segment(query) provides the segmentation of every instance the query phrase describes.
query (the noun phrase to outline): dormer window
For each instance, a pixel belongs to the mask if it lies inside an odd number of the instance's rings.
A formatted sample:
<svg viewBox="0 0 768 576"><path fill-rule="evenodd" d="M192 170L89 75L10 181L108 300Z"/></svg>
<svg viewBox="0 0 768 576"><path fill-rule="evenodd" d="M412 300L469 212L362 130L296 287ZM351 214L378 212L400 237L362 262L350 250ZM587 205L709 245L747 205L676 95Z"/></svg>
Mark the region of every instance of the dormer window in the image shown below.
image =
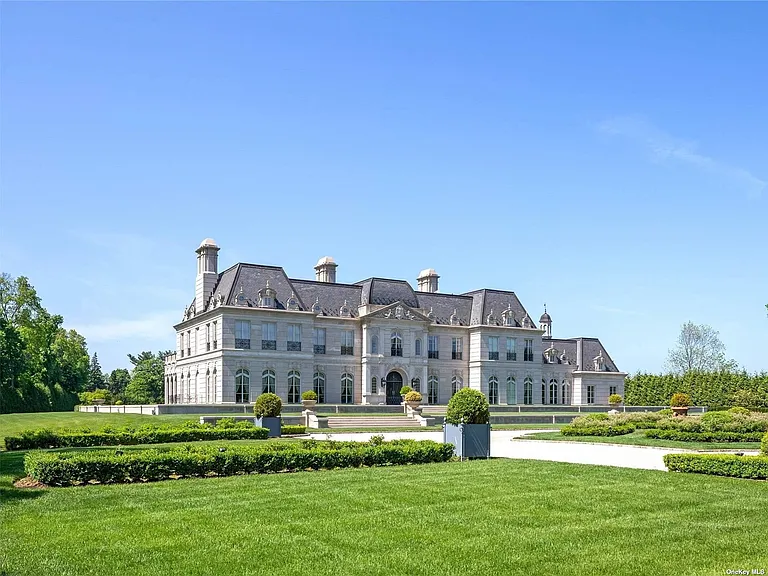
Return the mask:
<svg viewBox="0 0 768 576"><path fill-rule="evenodd" d="M294 292L292 292L290 297L289 298L286 302L286 308L289 310L299 310L298 300L297 299Z"/></svg>
<svg viewBox="0 0 768 576"><path fill-rule="evenodd" d="M455 308L452 314L449 319L450 326L451 325L458 325L461 323L460 322L458 318L457 311Z"/></svg>
<svg viewBox="0 0 768 576"><path fill-rule="evenodd" d="M427 312L427 316L429 319L434 321L435 317L435 315L431 306L430 309L428 313Z"/></svg>
<svg viewBox="0 0 768 576"><path fill-rule="evenodd" d="M597 371L603 371L605 366L604 361L604 359L602 355L602 351L600 351L598 355L598 356L593 359L594 366L594 370Z"/></svg>
<svg viewBox="0 0 768 576"><path fill-rule="evenodd" d="M511 305L509 305L507 309L502 313L502 322L504 326L508 326L512 327L515 326L515 319L514 314L511 309Z"/></svg>
<svg viewBox="0 0 768 576"><path fill-rule="evenodd" d="M316 298L315 302L312 307L312 312L316 314L316 315L320 315L322 311L322 310L321 306L319 302L319 298L320 297Z"/></svg>
<svg viewBox="0 0 768 576"><path fill-rule="evenodd" d="M275 308L275 301L276 293L269 285L269 281L267 280L265 288L259 291L259 307L264 308Z"/></svg>
<svg viewBox="0 0 768 576"><path fill-rule="evenodd" d="M351 316L350 315L350 310L346 299L340 309L340 316L345 317Z"/></svg>
<svg viewBox="0 0 768 576"><path fill-rule="evenodd" d="M495 325L495 318L493 314L493 310L492 309L488 315L487 314L486 323L488 325Z"/></svg>
<svg viewBox="0 0 768 576"><path fill-rule="evenodd" d="M236 305L241 306L246 306L247 304L247 299L245 296L243 287L241 286L237 296L236 297Z"/></svg>

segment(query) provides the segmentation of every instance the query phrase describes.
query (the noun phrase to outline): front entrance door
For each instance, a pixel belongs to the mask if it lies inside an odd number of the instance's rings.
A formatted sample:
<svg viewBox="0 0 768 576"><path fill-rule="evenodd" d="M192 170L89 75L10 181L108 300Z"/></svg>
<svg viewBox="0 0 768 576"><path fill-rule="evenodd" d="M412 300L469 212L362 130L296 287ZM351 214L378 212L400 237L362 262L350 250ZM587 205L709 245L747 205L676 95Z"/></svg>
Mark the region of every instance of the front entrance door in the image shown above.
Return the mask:
<svg viewBox="0 0 768 576"><path fill-rule="evenodd" d="M403 380L400 373L393 371L388 374L386 378L386 405L400 405L402 401L400 391L403 385Z"/></svg>

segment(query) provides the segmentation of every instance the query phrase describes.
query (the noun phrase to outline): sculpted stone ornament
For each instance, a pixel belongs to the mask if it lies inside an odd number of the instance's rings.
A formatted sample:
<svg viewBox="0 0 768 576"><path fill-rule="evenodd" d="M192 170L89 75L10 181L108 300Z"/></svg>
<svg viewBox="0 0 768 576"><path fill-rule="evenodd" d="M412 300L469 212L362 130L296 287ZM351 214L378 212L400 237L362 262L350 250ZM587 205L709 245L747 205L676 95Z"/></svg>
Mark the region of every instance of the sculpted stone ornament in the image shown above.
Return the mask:
<svg viewBox="0 0 768 576"><path fill-rule="evenodd" d="M397 306L395 310L395 318L400 319L403 317L403 309L401 306Z"/></svg>

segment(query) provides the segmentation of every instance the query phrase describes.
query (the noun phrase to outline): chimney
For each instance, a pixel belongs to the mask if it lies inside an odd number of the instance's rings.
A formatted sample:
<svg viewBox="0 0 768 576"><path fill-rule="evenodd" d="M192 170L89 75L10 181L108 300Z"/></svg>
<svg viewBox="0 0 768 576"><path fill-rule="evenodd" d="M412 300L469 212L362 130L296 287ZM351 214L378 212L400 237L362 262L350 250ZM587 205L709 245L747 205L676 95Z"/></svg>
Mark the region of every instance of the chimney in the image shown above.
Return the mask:
<svg viewBox="0 0 768 576"><path fill-rule="evenodd" d="M217 263L218 253L220 249L216 244L214 240L210 238L205 238L196 251L197 257L197 269L195 299L195 310L196 314L200 314L204 312L207 301L207 297L212 294L218 279Z"/></svg>
<svg viewBox="0 0 768 576"><path fill-rule="evenodd" d="M316 272L316 280L320 282L335 283L336 281L336 269L338 265L335 263L332 257L327 256L320 259L314 268Z"/></svg>
<svg viewBox="0 0 768 576"><path fill-rule="evenodd" d="M429 268L421 271L417 279L418 285L418 291L425 292L434 293L438 291L438 282L439 276L434 269Z"/></svg>

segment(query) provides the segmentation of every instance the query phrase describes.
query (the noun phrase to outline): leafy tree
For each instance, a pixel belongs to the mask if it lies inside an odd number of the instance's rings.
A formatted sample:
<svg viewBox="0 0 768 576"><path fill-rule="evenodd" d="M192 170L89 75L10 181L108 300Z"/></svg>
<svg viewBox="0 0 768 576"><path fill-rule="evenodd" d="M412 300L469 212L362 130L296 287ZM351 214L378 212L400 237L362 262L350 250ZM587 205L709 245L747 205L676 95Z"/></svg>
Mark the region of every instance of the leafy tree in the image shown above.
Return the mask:
<svg viewBox="0 0 768 576"><path fill-rule="evenodd" d="M127 387L131 380L130 372L127 369L119 368L112 371L108 377L107 388L114 397L121 399L123 398Z"/></svg>
<svg viewBox="0 0 768 576"><path fill-rule="evenodd" d="M94 353L90 361L88 383L88 390L92 391L98 389L106 388L106 377L102 371L98 360L97 353Z"/></svg>
<svg viewBox="0 0 768 576"><path fill-rule="evenodd" d="M131 380L125 391L126 402L134 404L148 404L162 402L164 398L164 363L161 351L156 355L151 352L143 352L137 357L129 354L128 357L135 366L131 375Z"/></svg>
<svg viewBox="0 0 768 576"><path fill-rule="evenodd" d="M25 356L25 345L17 328L8 322L4 317L0 317L0 389L6 387L9 389L16 389L20 384L20 379L24 373L26 367Z"/></svg>
<svg viewBox="0 0 768 576"><path fill-rule="evenodd" d="M44 310L34 288L23 275L14 280L8 273L1 273L0 278L0 316L11 325L28 325L34 321L40 313Z"/></svg>
<svg viewBox="0 0 768 576"><path fill-rule="evenodd" d="M677 374L685 374L691 372L713 372L721 370L737 370L737 365L735 361L726 359L725 347L719 337L719 332L707 325L697 325L692 322L686 322L682 327L675 347L669 350L667 365L670 372Z"/></svg>

